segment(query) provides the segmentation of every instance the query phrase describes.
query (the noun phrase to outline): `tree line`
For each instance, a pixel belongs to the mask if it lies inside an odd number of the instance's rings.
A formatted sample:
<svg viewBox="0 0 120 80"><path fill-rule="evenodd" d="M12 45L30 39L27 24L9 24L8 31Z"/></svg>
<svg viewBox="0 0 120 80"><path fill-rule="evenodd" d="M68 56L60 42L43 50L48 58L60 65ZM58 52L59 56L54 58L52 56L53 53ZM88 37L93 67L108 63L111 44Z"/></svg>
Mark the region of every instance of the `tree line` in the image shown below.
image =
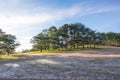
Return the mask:
<svg viewBox="0 0 120 80"><path fill-rule="evenodd" d="M74 23L72 24L65 24L61 26L58 28L54 26L52 26L47 29L42 30L42 32L41 32L35 36L33 36L32 40L31 38L31 42L33 45L32 50L29 51L36 50L37 52L38 50L42 52L42 50L49 50L58 49L58 50L62 49L71 50L69 49L90 48L96 48L96 46L101 45L113 46L117 46L120 47L120 33L110 32L105 33L97 32L91 29L80 23ZM20 45L17 41L16 43L16 36L9 34L8 34L4 32L0 29L0 54L7 54L9 55L11 53L15 53L15 48ZM28 50L26 50L28 51L30 50Z"/></svg>
<svg viewBox="0 0 120 80"><path fill-rule="evenodd" d="M61 26L58 28L54 26L52 26L48 29L44 29L42 32L35 36L31 39L31 43L33 44L33 50L40 50L42 53L42 50L47 50L56 49L65 48L67 51L67 49L84 48L90 47L91 49L92 47L95 48L97 44L98 45L102 45L115 46L120 46L120 33L116 33L112 32L104 33L97 32L91 29L80 23L74 23L72 24L65 24Z"/></svg>
<svg viewBox="0 0 120 80"><path fill-rule="evenodd" d="M14 53L15 52L15 48L20 45L20 44L16 42L16 37L14 35L8 34L4 32L0 29L0 54L8 54L9 56L10 53Z"/></svg>

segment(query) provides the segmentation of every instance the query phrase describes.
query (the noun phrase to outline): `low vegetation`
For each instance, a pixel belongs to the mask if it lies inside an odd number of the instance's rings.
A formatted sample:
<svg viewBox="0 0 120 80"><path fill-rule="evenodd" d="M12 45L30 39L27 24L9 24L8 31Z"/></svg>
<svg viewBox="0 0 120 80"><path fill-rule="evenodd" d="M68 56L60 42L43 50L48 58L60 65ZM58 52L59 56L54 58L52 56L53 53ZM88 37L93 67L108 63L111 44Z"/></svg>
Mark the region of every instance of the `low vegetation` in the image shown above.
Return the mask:
<svg viewBox="0 0 120 80"><path fill-rule="evenodd" d="M65 79L76 80L76 79L81 80L119 80L120 78L120 56L120 48L111 48L109 49L96 49L92 50L74 51L69 51L60 53L42 54L28 54L25 56L18 56L16 55L14 56L18 58L5 59L1 59L0 62L0 79L63 79L61 80Z"/></svg>

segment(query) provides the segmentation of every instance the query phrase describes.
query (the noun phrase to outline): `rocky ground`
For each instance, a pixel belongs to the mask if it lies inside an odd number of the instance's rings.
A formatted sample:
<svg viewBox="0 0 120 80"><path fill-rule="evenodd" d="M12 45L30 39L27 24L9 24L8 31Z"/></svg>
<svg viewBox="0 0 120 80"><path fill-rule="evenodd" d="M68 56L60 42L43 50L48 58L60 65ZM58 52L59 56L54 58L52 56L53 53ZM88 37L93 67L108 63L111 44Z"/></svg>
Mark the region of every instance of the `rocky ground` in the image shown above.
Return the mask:
<svg viewBox="0 0 120 80"><path fill-rule="evenodd" d="M120 48L112 48L108 49L91 50L85 51L69 51L61 53L42 54L34 54L28 55L15 59L8 59L0 60L0 79L58 79L65 80L63 79L78 80L120 80Z"/></svg>

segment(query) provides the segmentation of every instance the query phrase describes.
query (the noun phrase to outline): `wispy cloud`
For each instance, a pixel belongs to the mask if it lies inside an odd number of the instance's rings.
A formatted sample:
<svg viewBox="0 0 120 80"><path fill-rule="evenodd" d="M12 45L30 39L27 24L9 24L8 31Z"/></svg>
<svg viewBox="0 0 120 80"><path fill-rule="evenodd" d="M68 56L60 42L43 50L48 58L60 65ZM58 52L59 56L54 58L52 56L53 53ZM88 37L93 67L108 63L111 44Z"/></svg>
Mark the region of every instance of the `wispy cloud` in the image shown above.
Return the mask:
<svg viewBox="0 0 120 80"><path fill-rule="evenodd" d="M96 7L88 8L87 13L90 14L95 14L108 12L119 11L120 11L120 6L100 6Z"/></svg>
<svg viewBox="0 0 120 80"><path fill-rule="evenodd" d="M26 24L30 25L36 23L45 23L47 22L61 20L67 18L76 16L76 15L80 16L84 16L92 14L95 14L107 12L120 10L120 7L117 6L116 8L116 6L112 7L113 6L99 7L93 7L87 6L87 7L82 5L82 6L80 5L76 5L78 6L73 6L69 8L60 9L56 9L52 10L51 8L47 8L46 10L46 8L42 9L44 11L39 10L35 13L30 14L32 13L28 13L31 12L35 12L36 8L34 9L33 10L33 11L31 9L27 10L27 13L26 10L24 14L20 14L23 13L24 9L23 10L23 11L16 14L16 13L9 12L6 14L7 13L1 14L0 15L0 25L14 25L18 24L18 25L22 24ZM46 11L50 10L49 11L49 12Z"/></svg>
<svg viewBox="0 0 120 80"><path fill-rule="evenodd" d="M31 25L29 24L39 23L43 23L51 20L52 18L52 16L48 14L43 14L35 15L37 14L33 15L28 15L30 14L26 15L19 15L13 16L15 15L9 16L1 16L0 19L0 23L1 21L0 25L3 25L8 24L6 25L10 24L8 25L14 24L12 25L16 24L14 25L19 24L17 25L22 24L27 24Z"/></svg>
<svg viewBox="0 0 120 80"><path fill-rule="evenodd" d="M22 33L25 33L25 30L29 30L30 26L31 25L40 23L38 24L41 24L52 23L57 21L64 20L64 19L73 17L78 16L80 17L89 15L93 14L97 14L102 13L116 11L120 11L120 6L85 6L88 4L77 4L76 6L76 4L70 7L60 8L62 9L58 8L60 9L54 8L54 9L50 7L37 6L37 7L32 5L26 4L25 4L21 0L0 0L0 28L4 29L4 30L14 34L19 37L19 41L25 46L26 44L27 46L29 42L28 40L34 35L25 35L25 36L23 35L21 36ZM22 4L26 5L22 7ZM30 37L25 37L28 36Z"/></svg>

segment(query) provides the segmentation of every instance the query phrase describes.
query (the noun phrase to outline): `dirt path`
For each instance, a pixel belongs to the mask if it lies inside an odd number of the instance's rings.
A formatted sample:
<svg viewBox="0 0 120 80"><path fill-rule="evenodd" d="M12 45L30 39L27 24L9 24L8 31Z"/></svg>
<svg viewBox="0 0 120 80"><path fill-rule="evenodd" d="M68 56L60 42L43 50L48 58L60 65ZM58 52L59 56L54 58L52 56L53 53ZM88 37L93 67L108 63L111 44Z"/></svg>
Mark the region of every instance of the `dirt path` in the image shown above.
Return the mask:
<svg viewBox="0 0 120 80"><path fill-rule="evenodd" d="M96 80L119 80L120 78L120 48L112 48L108 49L104 49L84 51L70 51L62 53L43 54L41 54L29 55L18 59L6 61L3 61L7 63L5 63L0 65L0 79L38 79L71 79Z"/></svg>

